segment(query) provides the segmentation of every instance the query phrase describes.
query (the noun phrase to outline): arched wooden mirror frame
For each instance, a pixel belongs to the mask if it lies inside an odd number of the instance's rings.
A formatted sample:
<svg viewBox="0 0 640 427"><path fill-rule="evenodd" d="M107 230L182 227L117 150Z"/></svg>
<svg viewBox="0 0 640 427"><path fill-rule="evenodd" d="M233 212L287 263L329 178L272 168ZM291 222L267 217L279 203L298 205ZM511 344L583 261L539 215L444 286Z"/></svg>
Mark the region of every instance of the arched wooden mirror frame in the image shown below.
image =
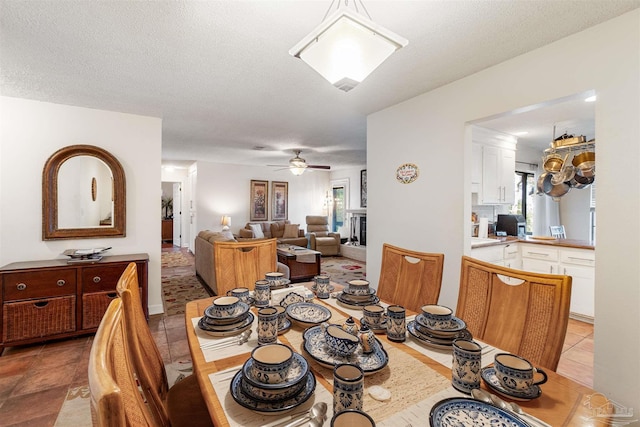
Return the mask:
<svg viewBox="0 0 640 427"><path fill-rule="evenodd" d="M44 166L42 186L43 196L43 240L109 237L124 237L126 233L126 190L124 169L118 160L112 154L101 148L90 145L74 145L60 149L49 158ZM92 156L104 162L109 168L112 174L113 182L113 222L111 227L66 228L58 228L58 173L60 168L65 161L75 156Z"/></svg>

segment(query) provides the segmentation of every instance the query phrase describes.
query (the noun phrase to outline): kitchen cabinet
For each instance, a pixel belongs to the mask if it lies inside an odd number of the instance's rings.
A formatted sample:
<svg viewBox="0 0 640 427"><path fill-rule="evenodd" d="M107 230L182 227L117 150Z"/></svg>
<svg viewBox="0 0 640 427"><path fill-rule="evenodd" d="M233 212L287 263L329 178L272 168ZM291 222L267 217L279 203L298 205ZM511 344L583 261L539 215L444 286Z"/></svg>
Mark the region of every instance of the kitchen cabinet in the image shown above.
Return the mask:
<svg viewBox="0 0 640 427"><path fill-rule="evenodd" d="M148 317L147 298L147 274L148 254L143 254L105 256L99 262L69 264L66 259L18 262L0 268L0 307L2 311L0 318L0 353L4 347L39 342L54 339L65 338L95 332L109 303L117 297L116 286L118 280L129 263L134 261L137 265L138 278L144 312Z"/></svg>
<svg viewBox="0 0 640 427"><path fill-rule="evenodd" d="M481 204L513 204L515 201L515 185L514 181L515 165L515 151L491 146L484 146L482 160L482 191Z"/></svg>
<svg viewBox="0 0 640 427"><path fill-rule="evenodd" d="M526 271L530 271L538 273L555 274L559 274L558 255L558 249L553 247L549 247L541 245L529 244L520 244L520 248L522 261L522 270Z"/></svg>
<svg viewBox="0 0 640 427"><path fill-rule="evenodd" d="M515 185L514 181L515 165L515 152L517 140L514 136L475 126L472 130L472 158L473 164L471 174L471 183L472 193L478 193L478 203L484 205L511 204L515 203Z"/></svg>
<svg viewBox="0 0 640 427"><path fill-rule="evenodd" d="M566 248L562 247L558 248L541 245L521 243L522 270L542 273L567 275L572 277L572 286L570 310L571 317L586 321L594 321L595 268L595 251L590 249Z"/></svg>
<svg viewBox="0 0 640 427"><path fill-rule="evenodd" d="M490 246L484 246L472 248L470 252L470 256L476 259L498 265L516 269L520 268L518 245L517 243L509 243L507 244L502 244Z"/></svg>

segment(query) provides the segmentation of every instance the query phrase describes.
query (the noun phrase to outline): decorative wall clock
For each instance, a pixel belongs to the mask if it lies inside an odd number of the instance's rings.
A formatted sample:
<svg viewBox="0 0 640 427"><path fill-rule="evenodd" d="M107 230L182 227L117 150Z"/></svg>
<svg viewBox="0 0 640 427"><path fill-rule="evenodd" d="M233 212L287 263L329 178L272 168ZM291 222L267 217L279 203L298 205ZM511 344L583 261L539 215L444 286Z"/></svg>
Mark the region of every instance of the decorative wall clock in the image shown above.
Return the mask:
<svg viewBox="0 0 640 427"><path fill-rule="evenodd" d="M419 174L419 169L417 165L410 163L405 163L398 167L396 171L396 178L400 183L405 184L409 184L413 182L418 178Z"/></svg>

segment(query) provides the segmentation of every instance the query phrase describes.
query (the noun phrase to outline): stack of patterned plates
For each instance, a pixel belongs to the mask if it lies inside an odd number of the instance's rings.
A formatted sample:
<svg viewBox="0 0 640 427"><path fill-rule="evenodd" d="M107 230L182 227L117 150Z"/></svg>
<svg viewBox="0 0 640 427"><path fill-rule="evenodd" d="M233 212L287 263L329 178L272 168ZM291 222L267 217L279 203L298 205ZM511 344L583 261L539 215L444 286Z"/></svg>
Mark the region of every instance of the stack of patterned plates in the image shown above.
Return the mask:
<svg viewBox="0 0 640 427"><path fill-rule="evenodd" d="M294 409L308 400L314 392L316 384L315 378L304 357L294 352L291 365L283 381L276 383L266 383L256 377L253 369L254 359L250 357L232 379L230 387L231 395L236 402L242 406L255 412L263 414L272 414L285 412Z"/></svg>
<svg viewBox="0 0 640 427"><path fill-rule="evenodd" d="M254 315L250 312L248 304L238 301L236 307L232 313L227 315L221 315L215 310L213 305L206 308L203 316L198 323L199 328L208 334L217 337L221 337L237 335L250 328L254 319Z"/></svg>
<svg viewBox="0 0 640 427"><path fill-rule="evenodd" d="M452 316L448 322L440 322L435 326L429 327L422 313L416 316L415 320L407 323L407 328L409 332L417 341L430 347L442 349L451 349L454 340L459 338L472 339L471 333L466 329L466 325L464 321L456 317Z"/></svg>
<svg viewBox="0 0 640 427"><path fill-rule="evenodd" d="M338 303L348 308L355 309L361 309L367 305L376 304L379 302L379 298L375 295L376 291L375 289L369 287L369 282L365 280L352 280L348 282L348 286L337 296Z"/></svg>

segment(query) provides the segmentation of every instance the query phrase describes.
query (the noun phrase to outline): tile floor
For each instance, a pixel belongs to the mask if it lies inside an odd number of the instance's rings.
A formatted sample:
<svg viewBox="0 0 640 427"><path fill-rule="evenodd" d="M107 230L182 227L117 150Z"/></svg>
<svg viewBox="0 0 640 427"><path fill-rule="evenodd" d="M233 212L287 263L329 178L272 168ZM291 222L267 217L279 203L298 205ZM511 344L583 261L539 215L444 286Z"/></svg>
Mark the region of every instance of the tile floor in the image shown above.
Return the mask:
<svg viewBox="0 0 640 427"><path fill-rule="evenodd" d="M87 384L87 364L92 341L92 336L5 349L0 358L0 426L10 427L45 426L53 426L69 389ZM563 352L557 372L587 386L592 386L593 378L593 326L582 322L570 320ZM166 363L189 360L189 353L183 315L168 316L156 315L151 317L149 324L162 355Z"/></svg>

